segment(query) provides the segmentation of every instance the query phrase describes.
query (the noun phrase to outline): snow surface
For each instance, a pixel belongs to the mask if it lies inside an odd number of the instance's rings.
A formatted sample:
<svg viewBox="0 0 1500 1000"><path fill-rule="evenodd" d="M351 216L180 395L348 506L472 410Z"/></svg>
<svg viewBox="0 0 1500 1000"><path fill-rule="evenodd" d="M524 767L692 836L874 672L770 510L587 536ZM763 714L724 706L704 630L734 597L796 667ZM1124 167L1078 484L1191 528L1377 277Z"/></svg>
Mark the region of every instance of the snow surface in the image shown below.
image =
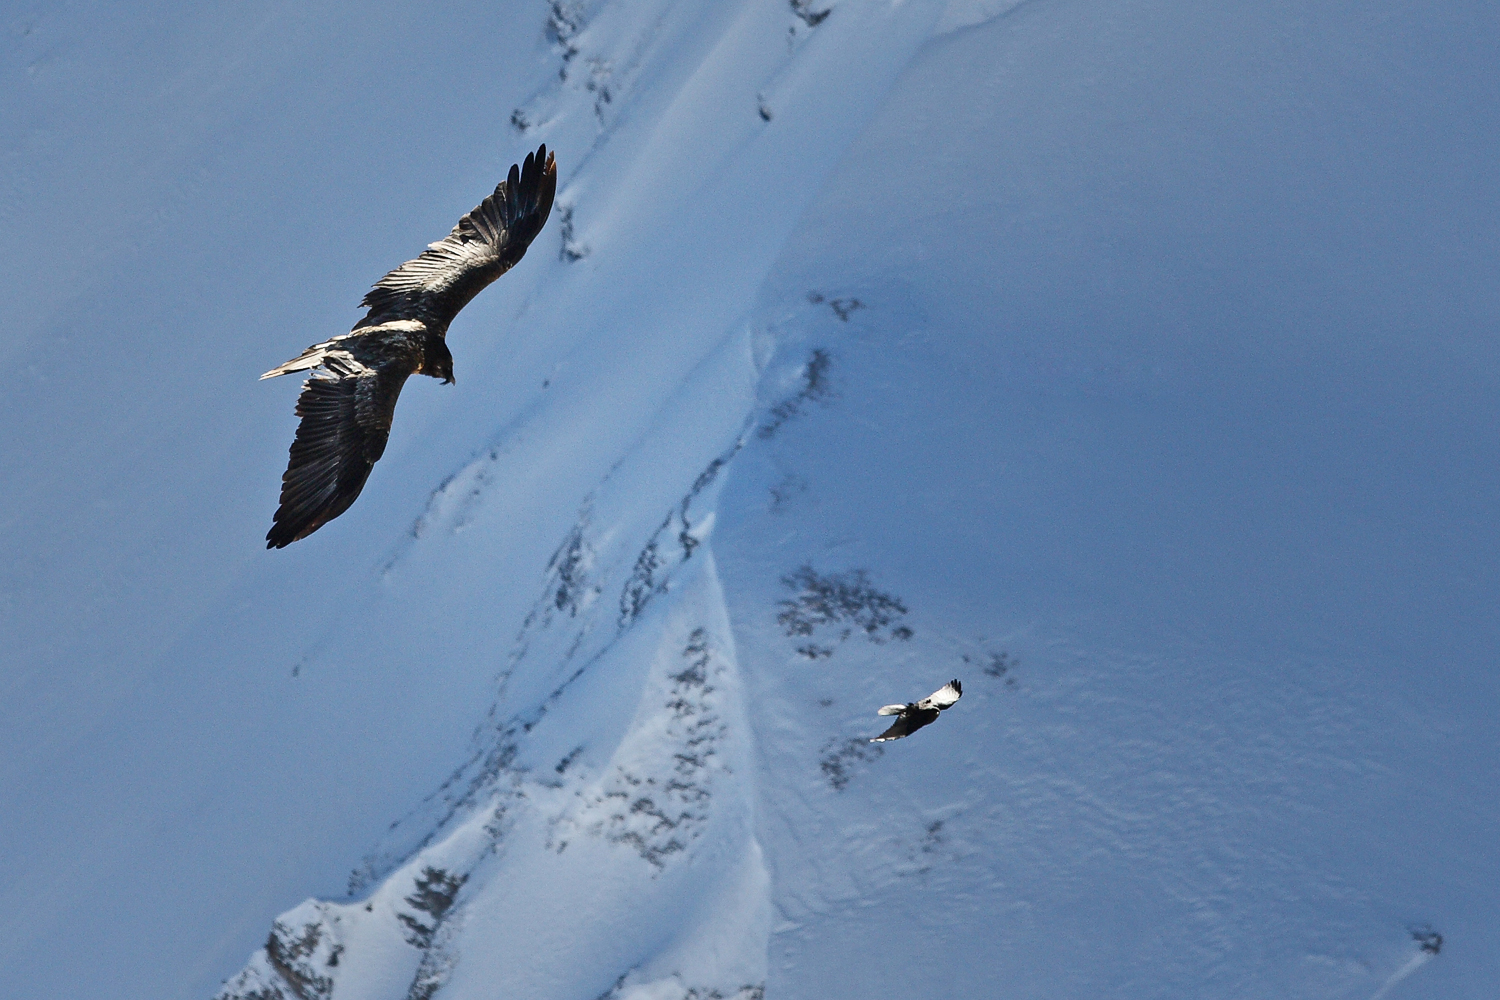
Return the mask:
<svg viewBox="0 0 1500 1000"><path fill-rule="evenodd" d="M1500 313L1500 24L1489 6L1466 2L1194 4L1173 0L518 1L436 5L12 5L0 21L0 260L14 287L0 349L12 377L0 401L0 851L0 993L8 997L666 1000L862 997L1492 997L1500 980L1499 434L1495 316ZM559 156L559 208L530 255L453 324L457 386L413 380L372 481L349 513L282 553L262 549L293 428L295 386L257 373L350 324L367 285L445 231L540 141ZM966 697L911 740L871 747L878 705L915 699L957 675Z"/></svg>

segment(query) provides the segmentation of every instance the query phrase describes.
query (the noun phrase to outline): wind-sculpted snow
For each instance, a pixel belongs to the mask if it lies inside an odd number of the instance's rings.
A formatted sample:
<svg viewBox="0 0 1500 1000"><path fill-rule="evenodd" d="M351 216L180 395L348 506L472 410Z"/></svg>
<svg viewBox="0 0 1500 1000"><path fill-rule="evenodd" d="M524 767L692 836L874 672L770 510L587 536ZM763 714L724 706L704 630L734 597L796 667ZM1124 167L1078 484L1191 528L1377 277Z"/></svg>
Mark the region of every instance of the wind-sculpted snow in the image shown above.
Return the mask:
<svg viewBox="0 0 1500 1000"><path fill-rule="evenodd" d="M0 963L6 1000L136 996L164 1000L787 1000L880 997L1481 998L1500 980L1496 780L1500 437L1495 340L1500 44L1490 10L1473 2L1212 4L1164 0L507 0L490 5L270 3L254 5L21 5L4 24L0 256L11 284L0 401L0 803ZM459 392L411 385L380 469L350 514L272 558L260 549L296 394L253 379L288 350L343 329L368 282L450 226L518 155L544 141L559 157L558 210L525 260L453 324ZM941 724L877 747L875 710L959 677L966 693Z"/></svg>
<svg viewBox="0 0 1500 1000"><path fill-rule="evenodd" d="M607 129L627 100L655 45L663 44L659 37L676 5L668 0L632 5L585 3L574 0L550 0L547 29L561 63L555 82L511 113L510 124L522 133L549 125L569 103L588 103L601 131Z"/></svg>
<svg viewBox="0 0 1500 1000"><path fill-rule="evenodd" d="M348 891L357 895L416 850L426 848L460 814L486 800L497 783L517 781L515 763L524 738L575 683L609 653L640 616L651 598L668 590L674 573L707 538L713 522L711 512L699 516L692 503L710 501L719 475L742 446L743 435L695 476L681 499L630 560L627 535L616 526L596 528L592 493L581 505L575 525L555 549L542 574L540 593L525 617L496 683L498 696L475 731L467 758L415 810L391 824L381 846L370 852L349 876ZM514 673L534 665L542 668L536 676L552 679L552 687L528 707L506 709L506 683ZM610 622L597 600L607 585L620 591L618 620ZM667 805L686 794L675 779L667 779L662 794ZM479 504L485 491L465 485L468 503ZM694 732L688 746L712 740L706 732ZM556 770L565 773L578 750ZM684 684L697 675L691 670L681 676ZM474 463L481 466L493 463L494 455ZM609 495L610 479L598 488ZM679 694L673 704L690 704ZM464 479L476 483L482 479L468 474ZM638 806L633 815L651 807Z"/></svg>
<svg viewBox="0 0 1500 1000"><path fill-rule="evenodd" d="M802 376L803 384L791 395L772 406L757 428L758 437L767 439L774 437L784 424L800 415L809 403L827 404L835 394L830 384L829 370L831 366L831 357L823 348L814 348L803 369Z"/></svg>
<svg viewBox="0 0 1500 1000"><path fill-rule="evenodd" d="M215 1000L317 1000L354 997L389 997L393 1000L430 995L429 984L440 982L448 955L452 916L462 890L479 862L499 851L521 795L514 789L496 795L441 842L395 872L364 901L347 903L310 900L276 918L263 948L215 996Z"/></svg>
<svg viewBox="0 0 1500 1000"><path fill-rule="evenodd" d="M532 866L526 854L539 850L562 859L575 880L592 866L609 878L610 856L589 858L588 841L630 852L653 878L695 857L707 837L715 854L731 853L750 865L758 850L749 838L747 729L738 700L737 670L709 546L716 495L746 436L743 419L733 441L688 479L665 519L641 538L642 512L622 503L621 489L653 451L616 465L579 505L576 521L538 574L538 591L496 679L495 701L475 731L467 758L417 809L398 820L350 878L349 891L364 902L309 901L279 918L265 948L221 991L220 1000L260 1000L274 996L361 997L421 1000L443 994L471 954L472 912L513 889L506 865ZM464 494L464 509L483 509L487 477L467 471L444 487ZM750 935L746 962L758 969L765 939ZM721 987L688 985L684 989L706 997ZM427 516L436 525L446 505L434 501ZM599 595L618 591L621 612ZM489 453L474 464L491 468L498 457ZM649 610L669 593L670 600L658 615ZM578 701L597 706L580 715Z"/></svg>
<svg viewBox="0 0 1500 1000"><path fill-rule="evenodd" d="M688 559L712 525L712 514L701 517L696 525L689 519L696 514L690 510L693 500L716 480L720 472L743 445L742 438L727 452L714 458L695 480L688 492L668 514L640 552L622 591L619 603L618 628L627 628L644 610L653 597L666 591L669 574L672 568Z"/></svg>
<svg viewBox="0 0 1500 1000"><path fill-rule="evenodd" d="M683 985L679 977L663 982L653 983L646 986L628 986L626 976L622 976L610 990L600 995L594 1000L765 1000L765 985L746 985L729 992L723 992L715 988Z"/></svg>
<svg viewBox="0 0 1500 1000"><path fill-rule="evenodd" d="M682 670L669 675L670 685L659 718L645 720L617 753L618 760L597 787L579 793L581 802L558 821L551 834L553 848L561 853L576 830L630 846L652 865L662 869L670 856L687 850L707 822L717 774L725 770L719 747L729 731L718 710L716 695L727 668L723 655L712 646L705 629L694 629L682 653Z"/></svg>
<svg viewBox="0 0 1500 1000"><path fill-rule="evenodd" d="M748 778L747 731L738 702L738 680L709 553L694 559L694 572L663 623L652 617L661 633L640 684L640 701L619 744L602 760L597 723L580 728L567 706L602 683L594 675L637 669L639 651L622 632L533 710L498 727L496 738L505 750L449 780L464 793L445 792L449 808L415 854L405 859L366 900L343 904L310 900L278 918L265 947L218 995L219 1000L322 999L356 997L427 998L437 995L465 963L468 899L509 898L513 876L504 873L514 842L521 842L509 864L531 867L525 852L539 849L563 859L587 892L588 871L606 865L594 877L609 877L609 856L591 856L581 843L591 840L631 851L655 874L693 859L703 838L719 828L714 853L749 851L743 783L721 805L719 785L736 773ZM559 728L580 741L552 766L533 768L534 744L555 745ZM750 937L748 962L765 945ZM691 986L689 994L708 997L715 988ZM365 881L379 870L373 860Z"/></svg>
<svg viewBox="0 0 1500 1000"><path fill-rule="evenodd" d="M310 902L284 915L274 923L263 952L218 995L223 1000L326 1000L332 995L334 971L344 946L337 941L338 919L328 913L328 905Z"/></svg>

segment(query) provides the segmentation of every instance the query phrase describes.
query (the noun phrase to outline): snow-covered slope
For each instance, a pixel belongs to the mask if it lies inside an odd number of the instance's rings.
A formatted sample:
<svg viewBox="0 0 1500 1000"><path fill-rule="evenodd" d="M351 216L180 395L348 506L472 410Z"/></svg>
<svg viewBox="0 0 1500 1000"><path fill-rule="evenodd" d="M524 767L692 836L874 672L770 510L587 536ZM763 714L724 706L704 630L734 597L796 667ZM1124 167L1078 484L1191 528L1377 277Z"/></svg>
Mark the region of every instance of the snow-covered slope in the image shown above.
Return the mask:
<svg viewBox="0 0 1500 1000"><path fill-rule="evenodd" d="M8 997L559 998L1488 996L1500 976L1497 626L1496 165L1500 25L1480 4L1290 3L1218 10L1177 1L526 2L347 11L332 4L114 10L39 3L6 14L2 260L17 290L0 350L13 375L4 397L0 847L0 980ZM349 323L366 284L435 238L541 140L559 155L559 208L530 255L454 323L457 387L415 380L403 397L388 452L350 513L282 553L261 549L293 425L294 386L256 383L258 372ZM872 747L878 705L922 696L956 675L965 698L912 740Z"/></svg>

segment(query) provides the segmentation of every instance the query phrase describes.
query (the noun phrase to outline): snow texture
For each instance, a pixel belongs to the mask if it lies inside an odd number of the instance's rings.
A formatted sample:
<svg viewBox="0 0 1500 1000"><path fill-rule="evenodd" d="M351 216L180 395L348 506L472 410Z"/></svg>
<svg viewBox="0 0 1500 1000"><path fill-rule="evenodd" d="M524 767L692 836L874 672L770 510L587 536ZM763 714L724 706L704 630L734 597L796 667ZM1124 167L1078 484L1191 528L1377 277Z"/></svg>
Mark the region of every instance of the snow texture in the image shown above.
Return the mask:
<svg viewBox="0 0 1500 1000"><path fill-rule="evenodd" d="M1172 0L506 0L488 4L103 5L24 0L0 17L0 265L9 277L0 476L0 992L8 998L115 997L157 1000L758 1000L908 997L1477 998L1500 983L1500 675L1500 353L1492 332L1500 309L1500 20L1478 2L1301 0L1208 5ZM282 552L262 549L293 430L296 387L256 381L270 364L350 326L368 284L442 234L538 142L558 155L558 209L528 256L452 324L457 386L416 379L403 392L386 454L350 512ZM875 710L955 677L966 693L938 724L886 747L867 743Z"/></svg>

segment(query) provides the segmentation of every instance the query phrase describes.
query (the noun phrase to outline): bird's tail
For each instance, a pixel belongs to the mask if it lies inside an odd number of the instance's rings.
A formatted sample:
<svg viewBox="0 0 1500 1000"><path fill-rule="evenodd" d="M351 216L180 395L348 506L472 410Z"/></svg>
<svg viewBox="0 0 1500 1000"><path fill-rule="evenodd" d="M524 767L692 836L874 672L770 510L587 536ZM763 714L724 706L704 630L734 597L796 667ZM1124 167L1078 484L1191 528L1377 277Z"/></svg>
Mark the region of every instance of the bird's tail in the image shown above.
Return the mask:
<svg viewBox="0 0 1500 1000"><path fill-rule="evenodd" d="M299 356L261 375L262 380L294 372L310 370L318 367L324 364L330 352L330 344L326 343L311 346Z"/></svg>
<svg viewBox="0 0 1500 1000"><path fill-rule="evenodd" d="M883 707L878 710L877 714L881 716L897 715L906 709L906 705L902 704L897 704L893 705L888 705Z"/></svg>

